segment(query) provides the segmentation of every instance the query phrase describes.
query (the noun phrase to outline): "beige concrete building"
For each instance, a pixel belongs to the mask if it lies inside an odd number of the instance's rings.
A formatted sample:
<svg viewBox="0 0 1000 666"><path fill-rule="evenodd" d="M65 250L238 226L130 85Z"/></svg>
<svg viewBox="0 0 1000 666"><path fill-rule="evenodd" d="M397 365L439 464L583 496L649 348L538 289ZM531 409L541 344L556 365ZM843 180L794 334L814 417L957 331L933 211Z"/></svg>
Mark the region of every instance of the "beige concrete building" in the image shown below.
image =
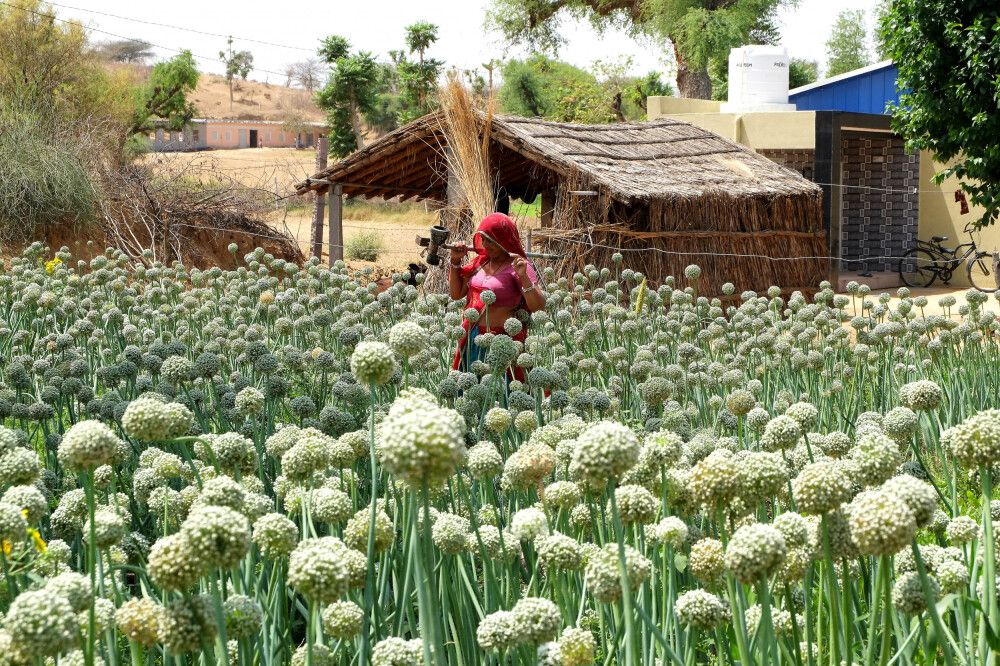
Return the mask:
<svg viewBox="0 0 1000 666"><path fill-rule="evenodd" d="M965 227L984 212L974 207L965 215L956 201L957 179L949 178L937 186L932 177L942 168L928 152L908 153L901 138L891 130L889 115L844 111L804 110L781 112L721 113L719 102L654 96L647 100L648 118L653 119L668 117L686 121L744 145L796 171L820 185L824 192L824 225L828 232L829 255L841 259L831 263L831 277L843 284L863 273L873 273L867 281L875 286L896 286L899 256L921 239L928 240L933 236L948 236L947 247L970 241ZM981 251L1000 251L1000 226L995 225L973 235ZM964 265L955 270L951 285L968 286ZM790 99L795 102L796 90L791 90Z"/></svg>
<svg viewBox="0 0 1000 666"><path fill-rule="evenodd" d="M229 149L267 147L313 147L318 138L327 131L325 124L314 122L297 123L294 127L280 121L224 119L204 119L193 119L182 131L170 131L162 126L148 136L151 151L162 152L212 149Z"/></svg>

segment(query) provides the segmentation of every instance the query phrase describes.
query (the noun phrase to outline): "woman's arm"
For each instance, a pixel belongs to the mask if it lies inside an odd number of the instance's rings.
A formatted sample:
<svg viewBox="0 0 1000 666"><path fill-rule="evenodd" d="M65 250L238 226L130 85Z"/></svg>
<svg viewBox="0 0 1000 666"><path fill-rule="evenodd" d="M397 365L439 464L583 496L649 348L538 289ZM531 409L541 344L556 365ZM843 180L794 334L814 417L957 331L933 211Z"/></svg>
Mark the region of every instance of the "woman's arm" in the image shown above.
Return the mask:
<svg viewBox="0 0 1000 666"><path fill-rule="evenodd" d="M533 270L529 270L528 262L522 257L515 256L512 261L512 265L516 273L518 282L521 287L523 297L529 313L544 309L546 301L544 293L541 290L540 284Z"/></svg>
<svg viewBox="0 0 1000 666"><path fill-rule="evenodd" d="M448 267L448 277L450 297L454 300L461 299L467 295L468 286L467 281L462 275L460 267L467 250L464 246L458 246L451 249L450 263Z"/></svg>

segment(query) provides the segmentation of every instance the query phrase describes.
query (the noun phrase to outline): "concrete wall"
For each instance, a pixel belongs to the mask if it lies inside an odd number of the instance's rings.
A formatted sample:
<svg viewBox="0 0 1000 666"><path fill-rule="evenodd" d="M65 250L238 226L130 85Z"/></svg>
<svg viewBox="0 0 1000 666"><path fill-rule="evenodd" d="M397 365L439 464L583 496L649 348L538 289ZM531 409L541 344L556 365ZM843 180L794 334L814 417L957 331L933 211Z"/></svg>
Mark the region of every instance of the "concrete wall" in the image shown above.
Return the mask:
<svg viewBox="0 0 1000 666"><path fill-rule="evenodd" d="M949 248L969 241L969 234L964 231L964 227L980 217L983 213L983 208L970 205L970 212L965 215L960 215L960 204L954 201L954 192L959 189L958 179L953 177L947 179L939 186L932 181L933 176L945 166L932 159L929 153L921 152L919 163L919 187L920 237L928 241L932 235L948 236L949 240L943 244ZM1000 250L1000 225L994 225L976 233L974 237L980 249L987 251ZM969 286L964 265L953 274L952 285Z"/></svg>
<svg viewBox="0 0 1000 666"><path fill-rule="evenodd" d="M647 103L649 120L664 117L671 117L686 121L758 151L771 159L803 173L809 165L809 151L815 150L815 111L733 114L714 111L712 106L719 103L664 97L649 97ZM917 201L917 237L927 240L934 235L949 236L948 246L969 241L963 226L982 215L982 209L973 207L967 215L960 215L960 205L954 201L954 193L959 187L957 179L949 178L939 186L931 179L943 166L933 160L930 154L924 151L919 154L918 176L915 185L919 190ZM977 233L975 237L980 248L989 251L1000 250L1000 223ZM954 275L952 284L968 286L963 266ZM891 246L898 246L897 239L892 239Z"/></svg>
<svg viewBox="0 0 1000 666"><path fill-rule="evenodd" d="M665 117L671 117L688 122L754 149L815 149L815 111L728 113L718 113L720 102L663 97L648 97L647 102L647 115L650 120Z"/></svg>
<svg viewBox="0 0 1000 666"><path fill-rule="evenodd" d="M649 96L647 100L647 117L651 120L661 117L665 117L683 113L719 113L722 102L711 100L706 100L682 98L663 96Z"/></svg>
<svg viewBox="0 0 1000 666"><path fill-rule="evenodd" d="M313 147L322 131L318 128L311 128L301 133L286 131L280 124L226 121L222 120L197 120L189 125L182 131L169 132L159 128L148 137L152 151L160 152L181 151L201 149L233 149L250 147L250 130L256 130L258 139L257 147L295 147L297 138L301 147Z"/></svg>
<svg viewBox="0 0 1000 666"><path fill-rule="evenodd" d="M302 145L311 146L315 143L318 130L313 129L298 135L294 132L286 131L281 125L260 123L232 122L209 120L204 124L204 130L207 137L207 147L222 149L244 148L249 146L251 130L256 130L258 138L258 147L294 147L297 135Z"/></svg>

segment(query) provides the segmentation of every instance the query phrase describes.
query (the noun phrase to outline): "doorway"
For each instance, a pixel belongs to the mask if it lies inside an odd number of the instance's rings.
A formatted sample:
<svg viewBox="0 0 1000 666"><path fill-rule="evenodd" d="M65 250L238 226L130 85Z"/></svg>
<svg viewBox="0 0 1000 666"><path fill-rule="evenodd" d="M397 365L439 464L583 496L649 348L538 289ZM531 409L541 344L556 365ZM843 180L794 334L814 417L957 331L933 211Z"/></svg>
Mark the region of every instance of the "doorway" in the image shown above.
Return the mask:
<svg viewBox="0 0 1000 666"><path fill-rule="evenodd" d="M250 137L249 138L249 145L252 149L258 147L258 130L254 129L250 129L249 132Z"/></svg>

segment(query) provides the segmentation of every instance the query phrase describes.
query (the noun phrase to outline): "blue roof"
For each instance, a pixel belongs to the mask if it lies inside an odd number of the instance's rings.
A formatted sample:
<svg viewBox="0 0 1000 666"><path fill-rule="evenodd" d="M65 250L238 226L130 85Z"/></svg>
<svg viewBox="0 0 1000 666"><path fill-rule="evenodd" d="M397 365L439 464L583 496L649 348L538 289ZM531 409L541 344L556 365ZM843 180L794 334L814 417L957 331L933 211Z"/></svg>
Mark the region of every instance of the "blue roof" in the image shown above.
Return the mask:
<svg viewBox="0 0 1000 666"><path fill-rule="evenodd" d="M890 60L849 72L804 86L789 91L789 102L795 104L798 110L837 111L886 115L886 104L899 102L899 92L896 87L898 68Z"/></svg>

